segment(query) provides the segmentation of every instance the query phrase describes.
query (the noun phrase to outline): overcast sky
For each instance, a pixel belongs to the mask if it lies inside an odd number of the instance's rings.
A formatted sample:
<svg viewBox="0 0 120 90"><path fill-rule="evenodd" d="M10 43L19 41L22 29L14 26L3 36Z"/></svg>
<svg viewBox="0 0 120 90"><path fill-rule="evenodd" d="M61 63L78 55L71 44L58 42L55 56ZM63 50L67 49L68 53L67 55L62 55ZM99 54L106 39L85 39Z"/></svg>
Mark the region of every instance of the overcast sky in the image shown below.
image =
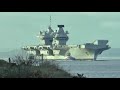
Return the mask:
<svg viewBox="0 0 120 90"><path fill-rule="evenodd" d="M10 50L20 48L23 46L30 45L35 45L39 44L39 39L36 37L40 30L46 30L49 25L49 20L50 14L52 17L52 27L55 31L57 29L57 25L60 24L64 24L65 26L65 28L64 29L69 31L70 35L69 33L70 38L68 42L68 44L81 44L88 43L92 42L97 39L105 39L109 40L109 43L111 47L115 48L119 48L120 46L120 39L119 41L120 33L120 13L118 12L0 12L0 51Z"/></svg>

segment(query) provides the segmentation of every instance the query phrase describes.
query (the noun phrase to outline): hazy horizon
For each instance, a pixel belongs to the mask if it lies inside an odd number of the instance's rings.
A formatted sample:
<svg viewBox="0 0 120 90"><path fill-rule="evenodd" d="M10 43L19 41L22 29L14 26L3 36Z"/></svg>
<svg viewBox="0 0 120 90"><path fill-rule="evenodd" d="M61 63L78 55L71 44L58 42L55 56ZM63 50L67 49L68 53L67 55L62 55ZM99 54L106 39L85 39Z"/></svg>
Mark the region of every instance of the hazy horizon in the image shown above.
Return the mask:
<svg viewBox="0 0 120 90"><path fill-rule="evenodd" d="M65 25L64 31L68 30L70 34L69 35L70 38L67 44L81 44L88 43L92 42L97 39L105 39L109 40L109 43L108 44L113 48L118 48L120 47L120 43L118 39L119 35L120 23L120 12L0 12L0 43L1 41L0 47L0 51L5 51L9 49L9 50L21 48L22 46L31 45L35 45L39 44L39 39L35 36L37 36L40 30L44 30L48 28L49 24L49 20L50 14L52 17L52 26L53 30L56 30L58 24L62 24Z"/></svg>

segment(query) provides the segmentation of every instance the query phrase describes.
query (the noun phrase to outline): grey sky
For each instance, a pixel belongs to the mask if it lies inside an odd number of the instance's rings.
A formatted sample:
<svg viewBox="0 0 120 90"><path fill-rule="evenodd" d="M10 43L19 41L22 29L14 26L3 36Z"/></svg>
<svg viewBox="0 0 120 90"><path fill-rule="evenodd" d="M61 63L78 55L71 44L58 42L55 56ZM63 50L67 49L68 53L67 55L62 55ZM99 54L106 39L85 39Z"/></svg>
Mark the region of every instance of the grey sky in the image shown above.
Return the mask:
<svg viewBox="0 0 120 90"><path fill-rule="evenodd" d="M22 46L31 45L35 45L39 44L39 39L36 37L40 30L46 30L49 24L49 17L51 14L52 18L52 27L55 31L57 29L57 25L60 24L64 24L65 26L65 28L64 29L69 31L70 35L69 33L70 38L68 42L68 44L82 44L90 42L92 42L97 39L107 39L110 41L109 43L111 47L116 48L120 47L120 43L119 39L120 33L119 35L120 27L120 13L118 12L0 12L0 51L5 51L6 49L10 50L18 48L21 48Z"/></svg>

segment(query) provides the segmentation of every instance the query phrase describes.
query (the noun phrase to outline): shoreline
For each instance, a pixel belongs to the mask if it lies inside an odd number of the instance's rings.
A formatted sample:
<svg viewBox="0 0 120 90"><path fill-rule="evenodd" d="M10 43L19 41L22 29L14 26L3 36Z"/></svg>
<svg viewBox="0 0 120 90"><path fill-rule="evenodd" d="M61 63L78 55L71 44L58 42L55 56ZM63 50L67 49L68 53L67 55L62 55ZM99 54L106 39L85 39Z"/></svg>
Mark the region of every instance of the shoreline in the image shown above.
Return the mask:
<svg viewBox="0 0 120 90"><path fill-rule="evenodd" d="M23 63L17 65L16 63L9 63L4 60L1 60L0 58L0 78L87 78L82 75L84 74L78 74L78 76L74 76L65 70L59 67L57 64L53 63L47 61L46 63L46 61L42 63L39 64L39 66L34 66L30 64L31 65Z"/></svg>

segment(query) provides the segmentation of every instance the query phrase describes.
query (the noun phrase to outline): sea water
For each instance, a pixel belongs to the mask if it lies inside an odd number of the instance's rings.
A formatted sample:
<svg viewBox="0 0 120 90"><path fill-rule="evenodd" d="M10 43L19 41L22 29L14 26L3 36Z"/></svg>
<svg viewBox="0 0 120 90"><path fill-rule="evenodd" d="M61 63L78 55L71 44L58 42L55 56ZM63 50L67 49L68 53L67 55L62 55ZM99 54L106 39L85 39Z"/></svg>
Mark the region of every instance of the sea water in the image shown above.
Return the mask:
<svg viewBox="0 0 120 90"><path fill-rule="evenodd" d="M101 60L91 61L87 60L89 61L74 61L76 60L72 61L74 60L62 61L57 61L57 63L59 66L73 75L81 74L85 74L83 75L89 78L120 78L120 58L114 59L108 58L107 57L105 61L105 59L103 60L99 59Z"/></svg>

